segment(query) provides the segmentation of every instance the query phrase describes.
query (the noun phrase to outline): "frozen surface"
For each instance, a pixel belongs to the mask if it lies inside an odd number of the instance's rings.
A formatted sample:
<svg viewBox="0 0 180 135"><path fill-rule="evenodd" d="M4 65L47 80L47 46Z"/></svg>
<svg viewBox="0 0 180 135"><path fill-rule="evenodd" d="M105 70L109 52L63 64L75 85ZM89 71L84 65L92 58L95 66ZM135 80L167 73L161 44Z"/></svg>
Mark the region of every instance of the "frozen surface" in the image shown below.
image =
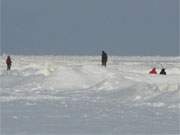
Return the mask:
<svg viewBox="0 0 180 135"><path fill-rule="evenodd" d="M1 64L0 71L0 88L1 120L0 131L1 135L135 135L176 135L180 134L180 57L111 57L109 62L107 68L101 67L100 63L100 57L82 56L13 56L13 64L12 71L8 72L6 70L5 64ZM158 75L154 76L147 74L152 67L157 67L159 72L162 63L167 68L167 76L162 76ZM5 57L1 57L0 60L4 61Z"/></svg>

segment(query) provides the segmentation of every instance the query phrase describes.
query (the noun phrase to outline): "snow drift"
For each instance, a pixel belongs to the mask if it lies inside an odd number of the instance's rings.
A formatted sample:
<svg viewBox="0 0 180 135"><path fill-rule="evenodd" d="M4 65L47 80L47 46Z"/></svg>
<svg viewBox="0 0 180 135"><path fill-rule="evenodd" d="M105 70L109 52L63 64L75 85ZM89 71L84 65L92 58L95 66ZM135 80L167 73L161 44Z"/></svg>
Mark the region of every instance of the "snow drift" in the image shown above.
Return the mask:
<svg viewBox="0 0 180 135"><path fill-rule="evenodd" d="M134 93L136 91L138 96L142 96L144 98L148 98L157 94L168 92L175 92L180 90L180 59L178 58L172 60L172 58L152 57L146 57L148 58L140 57L111 57L109 62L107 68L101 67L99 57L78 57L49 56L44 57L40 56L31 57L23 56L13 56L14 61L12 71L8 72L5 69L5 65L2 65L0 72L1 85L0 89L1 93L1 101L10 98L15 97L16 99L24 97L24 98L36 95L38 99L45 90L47 95L61 91L69 90L70 91L75 90L73 91L79 90L90 91L95 90L97 91L102 90L106 91L111 90L119 90L126 89L127 91L133 89ZM167 76L155 75L155 76L147 74L151 68L155 66L160 70L161 64L163 64L167 69Z"/></svg>
<svg viewBox="0 0 180 135"><path fill-rule="evenodd" d="M1 64L0 71L0 102L2 106L2 133L7 135L16 134L34 134L75 134L122 134L153 134L177 134L180 132L179 127L180 92L180 57L118 57L114 56L110 57L107 68L100 66L100 57L84 56L12 56L13 60L12 70L7 73L5 64ZM148 72L153 67L157 67L159 73L162 65L165 67L167 72L167 76L159 75L149 75ZM1 61L4 61L5 57L1 57Z"/></svg>

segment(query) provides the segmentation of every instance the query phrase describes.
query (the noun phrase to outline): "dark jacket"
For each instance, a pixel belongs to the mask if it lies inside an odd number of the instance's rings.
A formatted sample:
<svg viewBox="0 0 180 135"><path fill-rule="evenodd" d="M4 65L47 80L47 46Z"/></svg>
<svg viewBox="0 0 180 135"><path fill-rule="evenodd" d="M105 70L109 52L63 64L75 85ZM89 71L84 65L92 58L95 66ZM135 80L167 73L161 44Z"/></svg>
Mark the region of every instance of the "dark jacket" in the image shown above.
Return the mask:
<svg viewBox="0 0 180 135"><path fill-rule="evenodd" d="M107 62L108 57L106 52L102 51L102 60L103 62Z"/></svg>
<svg viewBox="0 0 180 135"><path fill-rule="evenodd" d="M9 65L13 64L12 63L10 56L8 56L6 60L6 64Z"/></svg>
<svg viewBox="0 0 180 135"><path fill-rule="evenodd" d="M165 68L162 68L160 72L161 75L166 75L166 73Z"/></svg>
<svg viewBox="0 0 180 135"><path fill-rule="evenodd" d="M106 68L106 62L107 64L108 57L106 52L102 51L102 56L101 63L102 61L102 66L105 66Z"/></svg>

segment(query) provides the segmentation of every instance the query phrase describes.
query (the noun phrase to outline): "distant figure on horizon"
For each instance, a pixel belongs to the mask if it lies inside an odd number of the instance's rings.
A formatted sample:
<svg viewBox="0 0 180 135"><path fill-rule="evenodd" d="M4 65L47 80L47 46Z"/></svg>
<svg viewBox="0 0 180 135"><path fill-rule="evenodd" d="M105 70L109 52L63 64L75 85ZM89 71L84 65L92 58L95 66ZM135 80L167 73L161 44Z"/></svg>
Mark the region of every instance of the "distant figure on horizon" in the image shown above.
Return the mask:
<svg viewBox="0 0 180 135"><path fill-rule="evenodd" d="M108 57L108 56L106 52L104 51L102 51L102 56L101 63L102 61L102 66L105 66L105 68L107 63Z"/></svg>
<svg viewBox="0 0 180 135"><path fill-rule="evenodd" d="M156 68L155 67L148 73L151 74L157 74Z"/></svg>
<svg viewBox="0 0 180 135"><path fill-rule="evenodd" d="M8 55L6 60L7 70L11 70L12 60L11 62L11 57L9 56Z"/></svg>
<svg viewBox="0 0 180 135"><path fill-rule="evenodd" d="M160 72L160 75L166 75L166 73L165 68L162 68Z"/></svg>

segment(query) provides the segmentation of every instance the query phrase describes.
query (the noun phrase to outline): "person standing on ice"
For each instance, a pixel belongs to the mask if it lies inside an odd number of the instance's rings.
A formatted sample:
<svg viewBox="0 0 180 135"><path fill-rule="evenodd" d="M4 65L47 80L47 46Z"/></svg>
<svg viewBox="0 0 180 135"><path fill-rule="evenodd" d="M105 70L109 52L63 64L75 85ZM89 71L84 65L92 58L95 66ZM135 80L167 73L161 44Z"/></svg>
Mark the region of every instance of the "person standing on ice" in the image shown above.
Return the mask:
<svg viewBox="0 0 180 135"><path fill-rule="evenodd" d="M11 57L9 56L8 55L6 60L7 70L11 70L12 60L11 62Z"/></svg>
<svg viewBox="0 0 180 135"><path fill-rule="evenodd" d="M106 52L104 51L102 51L102 59L101 60L102 66L105 66L106 68L107 59L108 61L108 56Z"/></svg>

